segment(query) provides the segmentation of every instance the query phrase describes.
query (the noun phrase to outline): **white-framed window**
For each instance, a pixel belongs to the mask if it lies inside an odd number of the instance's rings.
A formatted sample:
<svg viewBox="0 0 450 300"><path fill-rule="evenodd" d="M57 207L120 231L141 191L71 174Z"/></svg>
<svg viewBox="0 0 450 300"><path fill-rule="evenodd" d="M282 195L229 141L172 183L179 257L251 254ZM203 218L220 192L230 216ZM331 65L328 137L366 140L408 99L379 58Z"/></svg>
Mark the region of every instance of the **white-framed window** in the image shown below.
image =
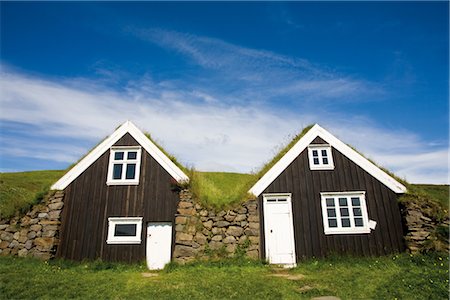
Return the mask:
<svg viewBox="0 0 450 300"><path fill-rule="evenodd" d="M370 233L370 229L375 228L376 222L369 220L367 210L365 196L365 192L361 191L356 192L345 192L321 193L321 200L323 220L324 230L325 234L353 234Z"/></svg>
<svg viewBox="0 0 450 300"><path fill-rule="evenodd" d="M139 179L141 159L141 147L137 147L112 147L110 150L110 154L108 171L107 180L107 185L135 185L139 184Z"/></svg>
<svg viewBox="0 0 450 300"><path fill-rule="evenodd" d="M108 231L107 244L141 244L142 221L142 217L108 217Z"/></svg>
<svg viewBox="0 0 450 300"><path fill-rule="evenodd" d="M334 164L332 155L331 146L329 145L312 144L308 146L308 153L310 169L313 170L334 170Z"/></svg>

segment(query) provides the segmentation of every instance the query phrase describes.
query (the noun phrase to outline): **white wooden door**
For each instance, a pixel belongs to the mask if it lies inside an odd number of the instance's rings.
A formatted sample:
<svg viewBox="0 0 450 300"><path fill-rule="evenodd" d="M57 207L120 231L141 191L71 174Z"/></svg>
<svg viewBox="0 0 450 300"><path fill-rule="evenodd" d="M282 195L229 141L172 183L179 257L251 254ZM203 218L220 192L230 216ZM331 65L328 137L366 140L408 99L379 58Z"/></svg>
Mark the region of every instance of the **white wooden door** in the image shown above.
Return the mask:
<svg viewBox="0 0 450 300"><path fill-rule="evenodd" d="M165 265L170 262L171 258L172 234L172 223L149 223L147 227L147 252L146 250L147 262L148 268L152 270L160 269L164 268Z"/></svg>
<svg viewBox="0 0 450 300"><path fill-rule="evenodd" d="M280 264L288 266L296 266L295 244L293 228L293 224L291 198L290 194L286 195L263 194L265 243L266 253L266 257L271 264Z"/></svg>

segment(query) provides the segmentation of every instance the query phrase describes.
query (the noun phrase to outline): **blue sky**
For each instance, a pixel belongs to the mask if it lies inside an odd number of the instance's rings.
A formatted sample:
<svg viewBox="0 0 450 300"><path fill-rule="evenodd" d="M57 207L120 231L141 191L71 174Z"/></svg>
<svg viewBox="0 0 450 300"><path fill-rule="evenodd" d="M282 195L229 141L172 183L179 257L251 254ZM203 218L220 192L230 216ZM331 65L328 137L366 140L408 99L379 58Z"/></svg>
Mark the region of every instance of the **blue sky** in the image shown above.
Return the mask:
<svg viewBox="0 0 450 300"><path fill-rule="evenodd" d="M137 126L150 133L183 163L201 170L248 172L256 170L273 156L281 146L308 124L318 123L377 162L412 182L433 183L448 183L449 97L449 12L448 2L204 2L41 2L1 2L0 119L1 171L13 171L67 168L125 120L132 120Z"/></svg>

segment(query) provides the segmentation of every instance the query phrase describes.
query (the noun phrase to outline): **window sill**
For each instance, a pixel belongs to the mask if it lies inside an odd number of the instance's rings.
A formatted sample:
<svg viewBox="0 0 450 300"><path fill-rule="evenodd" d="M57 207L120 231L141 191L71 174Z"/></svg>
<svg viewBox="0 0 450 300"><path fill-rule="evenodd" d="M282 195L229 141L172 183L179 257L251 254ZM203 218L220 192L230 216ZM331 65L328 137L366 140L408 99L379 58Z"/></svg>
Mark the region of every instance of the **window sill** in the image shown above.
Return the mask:
<svg viewBox="0 0 450 300"><path fill-rule="evenodd" d="M371 232L371 229L369 228L358 228L360 229L344 230L325 230L325 235L330 235L339 234L341 235L346 234L350 235L351 234L366 234Z"/></svg>
<svg viewBox="0 0 450 300"><path fill-rule="evenodd" d="M139 181L108 181L107 180L106 185L110 186L117 185L139 185Z"/></svg>
<svg viewBox="0 0 450 300"><path fill-rule="evenodd" d="M107 244L141 244L141 240L123 241L125 240L106 240Z"/></svg>

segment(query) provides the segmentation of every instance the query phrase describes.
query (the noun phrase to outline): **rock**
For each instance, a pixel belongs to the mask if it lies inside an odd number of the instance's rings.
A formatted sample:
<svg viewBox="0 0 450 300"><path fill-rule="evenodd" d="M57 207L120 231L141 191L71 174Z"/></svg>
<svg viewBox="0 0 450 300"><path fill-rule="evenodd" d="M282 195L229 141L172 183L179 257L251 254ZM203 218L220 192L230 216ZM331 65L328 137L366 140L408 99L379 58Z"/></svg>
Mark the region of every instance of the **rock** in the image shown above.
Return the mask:
<svg viewBox="0 0 450 300"><path fill-rule="evenodd" d="M63 207L64 203L62 202L54 202L56 203L52 203L48 205L49 209L52 210L59 210Z"/></svg>
<svg viewBox="0 0 450 300"><path fill-rule="evenodd" d="M175 224L186 224L187 220L187 217L183 216L177 216L175 219Z"/></svg>
<svg viewBox="0 0 450 300"><path fill-rule="evenodd" d="M175 226L175 230L176 232L180 232L184 231L185 225L178 224Z"/></svg>
<svg viewBox="0 0 450 300"><path fill-rule="evenodd" d="M201 210L202 208L202 206L200 204L196 203L195 206L196 211L197 210Z"/></svg>
<svg viewBox="0 0 450 300"><path fill-rule="evenodd" d="M2 241L1 243L0 241L0 249L5 249L9 247L10 242L6 241Z"/></svg>
<svg viewBox="0 0 450 300"><path fill-rule="evenodd" d="M26 257L28 253L28 250L25 248L22 249L18 251L18 256L21 257Z"/></svg>
<svg viewBox="0 0 450 300"><path fill-rule="evenodd" d="M192 247L180 245L175 245L175 247L173 255L175 257L192 257L196 255L198 251Z"/></svg>
<svg viewBox="0 0 450 300"><path fill-rule="evenodd" d="M16 248L19 244L20 243L16 240L14 240L9 244L9 248Z"/></svg>
<svg viewBox="0 0 450 300"><path fill-rule="evenodd" d="M191 202L180 201L178 205L178 207L182 209L191 208L193 207L193 203Z"/></svg>
<svg viewBox="0 0 450 300"><path fill-rule="evenodd" d="M43 231L52 230L56 231L58 230L58 226L54 225L48 225L44 226L44 227Z"/></svg>
<svg viewBox="0 0 450 300"><path fill-rule="evenodd" d="M178 208L178 212L179 214L189 216L194 214L195 213L195 209L193 208L189 208L185 209L181 208Z"/></svg>
<svg viewBox="0 0 450 300"><path fill-rule="evenodd" d="M238 241L238 244L242 245L243 244L248 240L248 237L244 235L240 237Z"/></svg>
<svg viewBox="0 0 450 300"><path fill-rule="evenodd" d="M246 221L242 221L241 223L240 221L240 226L244 228L248 225L248 222Z"/></svg>
<svg viewBox="0 0 450 300"><path fill-rule="evenodd" d="M250 215L248 218L248 222L259 222L259 218L258 216Z"/></svg>
<svg viewBox="0 0 450 300"><path fill-rule="evenodd" d="M48 214L48 218L51 219L58 219L60 217L61 211L62 210L53 210L55 211L50 211Z"/></svg>
<svg viewBox="0 0 450 300"><path fill-rule="evenodd" d="M211 220L210 220L206 222L203 222L203 226L208 229L211 230L211 229L213 225L213 221Z"/></svg>
<svg viewBox="0 0 450 300"><path fill-rule="evenodd" d="M258 245L260 241L260 238L255 236L249 236L248 238L251 244L254 245Z"/></svg>
<svg viewBox="0 0 450 300"><path fill-rule="evenodd" d="M229 222L232 222L235 218L235 216L234 215L230 215L228 214L224 216L224 219Z"/></svg>
<svg viewBox="0 0 450 300"><path fill-rule="evenodd" d="M228 244L225 249L226 251L226 252L230 253L234 253L237 247L237 245L235 244Z"/></svg>
<svg viewBox="0 0 450 300"><path fill-rule="evenodd" d="M195 241L201 245L205 244L207 240L207 237L201 233L199 232L197 232L194 238Z"/></svg>
<svg viewBox="0 0 450 300"><path fill-rule="evenodd" d="M14 235L13 233L4 231L0 233L0 241L6 241L10 242L14 239Z"/></svg>
<svg viewBox="0 0 450 300"><path fill-rule="evenodd" d="M260 227L259 223L253 222L251 222L247 225L249 225L249 228L254 229L259 229L259 225Z"/></svg>
<svg viewBox="0 0 450 300"><path fill-rule="evenodd" d="M186 233L182 232L177 232L176 235L176 241L192 241L193 239L193 235L191 234Z"/></svg>
<svg viewBox="0 0 450 300"><path fill-rule="evenodd" d="M42 237L54 237L56 233L56 231L52 230L44 230L42 234Z"/></svg>
<svg viewBox="0 0 450 300"><path fill-rule="evenodd" d="M18 240L20 235L20 232L15 232L13 235L13 239Z"/></svg>
<svg viewBox="0 0 450 300"><path fill-rule="evenodd" d="M248 236L259 236L259 230L248 228L244 230L244 234Z"/></svg>
<svg viewBox="0 0 450 300"><path fill-rule="evenodd" d="M42 225L57 225L61 224L61 222L57 220L41 220L39 223Z"/></svg>
<svg viewBox="0 0 450 300"><path fill-rule="evenodd" d="M0 226L0 230L3 230L7 228L9 226L7 224L3 224L1 225Z"/></svg>
<svg viewBox="0 0 450 300"><path fill-rule="evenodd" d="M247 213L247 209L244 207L240 207L237 211L238 214L243 214Z"/></svg>
<svg viewBox="0 0 450 300"><path fill-rule="evenodd" d="M214 226L219 227L219 228L228 226L230 223L227 221L219 221L215 223Z"/></svg>
<svg viewBox="0 0 450 300"><path fill-rule="evenodd" d="M249 250L251 251L247 251L246 253L248 257L254 259L258 259L259 257L259 251L257 250Z"/></svg>
<svg viewBox="0 0 450 300"><path fill-rule="evenodd" d="M204 217L208 216L208 211L206 210L201 210L199 213L200 216Z"/></svg>
<svg viewBox="0 0 450 300"><path fill-rule="evenodd" d="M28 240L27 236L20 236L18 240L19 243L24 243Z"/></svg>
<svg viewBox="0 0 450 300"><path fill-rule="evenodd" d="M32 219L28 216L26 216L22 218L21 221L21 226L24 227L29 225L31 220Z"/></svg>
<svg viewBox="0 0 450 300"><path fill-rule="evenodd" d="M37 224L33 225L31 225L30 228L31 231L38 231L42 229L42 226Z"/></svg>
<svg viewBox="0 0 450 300"><path fill-rule="evenodd" d="M48 252L43 252L35 251L37 252L33 252L33 257L37 258L41 260L49 260L51 258L51 254Z"/></svg>
<svg viewBox="0 0 450 300"><path fill-rule="evenodd" d="M229 226L226 232L227 235L238 237L242 235L244 233L244 229L240 227L236 226Z"/></svg>
<svg viewBox="0 0 450 300"><path fill-rule="evenodd" d="M235 237L231 236L227 236L224 240L223 238L223 243L225 244L229 244L236 243L236 241Z"/></svg>
<svg viewBox="0 0 450 300"><path fill-rule="evenodd" d="M212 237L211 240L212 241L222 241L223 238L222 235L216 235Z"/></svg>
<svg viewBox="0 0 450 300"><path fill-rule="evenodd" d="M236 222L238 222L243 221L247 219L247 216L244 214L240 214L236 216L234 220Z"/></svg>
<svg viewBox="0 0 450 300"><path fill-rule="evenodd" d="M39 213L38 216L39 220L40 219L48 218L48 213Z"/></svg>
<svg viewBox="0 0 450 300"><path fill-rule="evenodd" d="M211 241L209 244L209 248L212 250L217 250L221 248L222 248L223 244L222 242L218 241Z"/></svg>
<svg viewBox="0 0 450 300"><path fill-rule="evenodd" d="M26 241L24 246L27 250L31 249L33 245L33 241L31 240L27 240L29 241Z"/></svg>
<svg viewBox="0 0 450 300"><path fill-rule="evenodd" d="M11 253L11 249L9 248L5 248L7 249L3 249L1 253L2 256L6 256L10 254Z"/></svg>
<svg viewBox="0 0 450 300"><path fill-rule="evenodd" d="M221 228L213 227L211 231L213 235L221 234L222 232Z"/></svg>
<svg viewBox="0 0 450 300"><path fill-rule="evenodd" d="M36 246L39 251L50 251L54 245L55 239L54 237L39 237L34 240L34 242Z"/></svg>
<svg viewBox="0 0 450 300"><path fill-rule="evenodd" d="M34 218L30 220L30 225L35 224L37 224L39 221L39 219Z"/></svg>
<svg viewBox="0 0 450 300"><path fill-rule="evenodd" d="M222 217L226 215L226 211L220 211L217 215L217 217Z"/></svg>

